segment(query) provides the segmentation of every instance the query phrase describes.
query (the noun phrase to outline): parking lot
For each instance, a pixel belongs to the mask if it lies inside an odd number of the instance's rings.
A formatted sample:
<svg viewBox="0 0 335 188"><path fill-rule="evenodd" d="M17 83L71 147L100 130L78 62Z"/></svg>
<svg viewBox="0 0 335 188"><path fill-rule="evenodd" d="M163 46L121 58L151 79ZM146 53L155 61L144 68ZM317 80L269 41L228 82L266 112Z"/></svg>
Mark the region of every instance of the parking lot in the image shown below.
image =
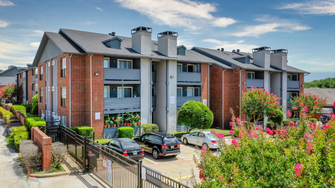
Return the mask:
<svg viewBox="0 0 335 188"><path fill-rule="evenodd" d="M197 147L193 145L187 145L181 144L181 153L175 157L172 156L168 157L160 158L157 160L153 159L152 155L150 153L146 153L142 163L160 172L164 175L172 178L183 183L184 184L190 186L196 182L200 182L199 175L199 169L197 168L193 158L195 157L198 158L200 157L201 148ZM231 138L227 138L224 140L228 143L231 142ZM210 150L214 153L216 153L216 150Z"/></svg>

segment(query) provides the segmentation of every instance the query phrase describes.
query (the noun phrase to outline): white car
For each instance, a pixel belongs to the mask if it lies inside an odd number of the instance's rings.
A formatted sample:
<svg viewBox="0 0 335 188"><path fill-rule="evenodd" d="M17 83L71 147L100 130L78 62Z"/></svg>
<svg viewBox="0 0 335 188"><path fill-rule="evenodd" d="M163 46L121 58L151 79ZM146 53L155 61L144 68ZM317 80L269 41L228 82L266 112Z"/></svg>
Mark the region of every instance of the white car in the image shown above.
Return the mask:
<svg viewBox="0 0 335 188"><path fill-rule="evenodd" d="M198 146L202 146L206 148L214 149L218 149L219 147L218 141L217 140L214 134L213 134L209 131L197 131L190 134L186 134L181 137L181 140L185 145L190 144L196 145Z"/></svg>

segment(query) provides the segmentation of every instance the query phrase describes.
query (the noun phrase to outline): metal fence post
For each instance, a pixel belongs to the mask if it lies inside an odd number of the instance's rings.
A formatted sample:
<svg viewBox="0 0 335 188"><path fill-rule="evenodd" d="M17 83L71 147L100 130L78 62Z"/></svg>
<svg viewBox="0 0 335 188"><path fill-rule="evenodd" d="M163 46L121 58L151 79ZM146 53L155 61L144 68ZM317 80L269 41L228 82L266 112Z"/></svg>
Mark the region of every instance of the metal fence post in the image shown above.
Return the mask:
<svg viewBox="0 0 335 188"><path fill-rule="evenodd" d="M141 175L142 171L142 160L139 160L138 163L138 188L143 188L142 173Z"/></svg>
<svg viewBox="0 0 335 188"><path fill-rule="evenodd" d="M84 141L83 152L82 156L83 154L83 162L84 172L88 171L87 170L86 161L86 136L84 136Z"/></svg>

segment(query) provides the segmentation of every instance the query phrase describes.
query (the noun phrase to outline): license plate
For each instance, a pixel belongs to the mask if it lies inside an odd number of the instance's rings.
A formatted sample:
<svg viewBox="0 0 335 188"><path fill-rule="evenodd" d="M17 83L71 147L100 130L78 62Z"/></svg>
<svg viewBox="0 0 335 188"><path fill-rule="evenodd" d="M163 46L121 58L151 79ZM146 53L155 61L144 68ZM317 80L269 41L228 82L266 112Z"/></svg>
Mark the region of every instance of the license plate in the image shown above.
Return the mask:
<svg viewBox="0 0 335 188"><path fill-rule="evenodd" d="M169 147L172 149L175 147L173 146Z"/></svg>
<svg viewBox="0 0 335 188"><path fill-rule="evenodd" d="M133 155L137 155L139 153L137 152L133 152Z"/></svg>

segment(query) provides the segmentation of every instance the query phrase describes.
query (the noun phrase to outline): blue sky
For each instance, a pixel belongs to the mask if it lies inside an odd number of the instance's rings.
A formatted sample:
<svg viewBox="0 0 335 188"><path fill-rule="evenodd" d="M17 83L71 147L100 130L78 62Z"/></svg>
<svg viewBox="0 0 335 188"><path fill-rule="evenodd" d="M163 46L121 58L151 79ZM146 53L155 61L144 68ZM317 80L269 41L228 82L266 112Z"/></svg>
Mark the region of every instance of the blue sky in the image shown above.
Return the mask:
<svg viewBox="0 0 335 188"><path fill-rule="evenodd" d="M246 0L224 1L215 0L207 1L179 0L59 0L55 1L43 0L0 0L0 69L4 69L11 64L22 66L32 62L44 31L58 32L59 28L64 28L103 33L115 32L119 35L130 36L130 30L138 26L148 26L153 28L153 40L156 40L157 33L168 30L179 32L178 43L188 47L197 46L212 48L222 47L226 50L240 49L251 53L252 48L260 46L268 46L274 49L284 48L288 50L288 60L290 65L306 70L313 73L306 77L306 81L328 77L335 77L335 29L335 0L320 0L316 1L310 0L294 1L290 0L284 1L259 0L255 1Z"/></svg>

